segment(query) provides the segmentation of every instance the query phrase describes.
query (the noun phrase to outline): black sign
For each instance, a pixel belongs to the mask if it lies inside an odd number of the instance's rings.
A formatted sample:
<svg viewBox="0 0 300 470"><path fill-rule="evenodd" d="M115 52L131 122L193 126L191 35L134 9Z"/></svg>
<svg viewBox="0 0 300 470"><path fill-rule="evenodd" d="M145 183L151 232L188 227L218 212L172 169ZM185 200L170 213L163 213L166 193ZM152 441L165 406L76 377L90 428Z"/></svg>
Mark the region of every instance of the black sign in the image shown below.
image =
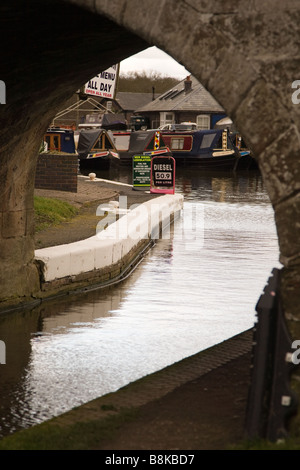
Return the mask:
<svg viewBox="0 0 300 470"><path fill-rule="evenodd" d="M135 155L133 158L133 185L134 189L148 189L150 186L151 159L151 156L143 155Z"/></svg>
<svg viewBox="0 0 300 470"><path fill-rule="evenodd" d="M153 186L157 187L170 188L174 186L175 172L175 161L173 157L152 157L152 182Z"/></svg>

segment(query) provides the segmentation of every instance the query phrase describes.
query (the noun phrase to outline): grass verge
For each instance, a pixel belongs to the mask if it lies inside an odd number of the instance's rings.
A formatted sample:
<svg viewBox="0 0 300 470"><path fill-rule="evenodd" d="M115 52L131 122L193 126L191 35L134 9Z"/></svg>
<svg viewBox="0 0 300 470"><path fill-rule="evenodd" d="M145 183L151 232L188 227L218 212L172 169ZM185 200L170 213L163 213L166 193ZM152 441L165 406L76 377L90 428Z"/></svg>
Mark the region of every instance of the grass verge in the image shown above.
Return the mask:
<svg viewBox="0 0 300 470"><path fill-rule="evenodd" d="M65 426L55 424L52 420L15 433L6 437L0 441L0 450L94 450L101 449L101 442L114 438L122 425L131 421L137 416L138 410L124 409L112 416L107 416L106 418L98 420L93 420L86 422L79 422Z"/></svg>
<svg viewBox="0 0 300 470"><path fill-rule="evenodd" d="M38 232L53 225L56 225L62 222L66 222L78 214L78 209L66 202L57 199L35 196L34 199L35 221L35 231Z"/></svg>

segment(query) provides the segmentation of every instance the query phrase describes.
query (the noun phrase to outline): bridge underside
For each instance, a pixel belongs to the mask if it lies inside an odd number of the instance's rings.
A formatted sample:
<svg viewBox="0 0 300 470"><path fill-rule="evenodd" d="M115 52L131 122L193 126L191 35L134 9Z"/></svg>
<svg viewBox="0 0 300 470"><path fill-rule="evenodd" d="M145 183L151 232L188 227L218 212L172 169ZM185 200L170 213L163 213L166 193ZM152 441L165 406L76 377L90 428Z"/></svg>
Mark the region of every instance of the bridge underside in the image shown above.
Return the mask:
<svg viewBox="0 0 300 470"><path fill-rule="evenodd" d="M38 273L33 261L34 246L33 235L33 203L34 177L38 151L44 133L55 114L74 93L81 86L91 77L115 63L147 47L148 43L106 18L60 1L29 1L20 8L20 2L15 0L2 3L0 7L1 29L1 45L5 44L1 60L1 78L6 84L6 105L1 106L0 159L0 303L9 299L32 296L39 287Z"/></svg>
<svg viewBox="0 0 300 470"><path fill-rule="evenodd" d="M146 0L28 0L24 2L3 0L0 7L1 29L1 70L0 79L5 81L7 89L7 104L1 107L0 152L0 304L16 299L32 297L39 287L38 273L34 264L33 219L34 175L38 150L42 137L52 118L74 92L91 77L115 63L153 44L164 50L186 66L220 102L258 158L260 166L274 209L283 266L283 293L287 317L298 320L300 300L300 171L299 159L300 141L299 127L300 107L292 103L292 82L298 78L300 58L299 51L300 6L296 0L266 0L214 1L166 0L150 2ZM299 337L297 330L298 321L291 321L290 325L295 337Z"/></svg>

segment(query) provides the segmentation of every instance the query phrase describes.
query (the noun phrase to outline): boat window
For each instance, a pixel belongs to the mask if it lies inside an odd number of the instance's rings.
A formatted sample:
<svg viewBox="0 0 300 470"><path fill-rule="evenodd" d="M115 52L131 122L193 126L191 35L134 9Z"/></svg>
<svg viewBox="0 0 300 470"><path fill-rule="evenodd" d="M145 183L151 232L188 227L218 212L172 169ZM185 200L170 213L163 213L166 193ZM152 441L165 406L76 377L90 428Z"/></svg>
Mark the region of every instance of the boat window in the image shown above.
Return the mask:
<svg viewBox="0 0 300 470"><path fill-rule="evenodd" d="M101 135L100 135L93 147L94 150L99 150L112 149L114 148L108 137L104 134L103 134Z"/></svg>
<svg viewBox="0 0 300 470"><path fill-rule="evenodd" d="M107 136L104 136L105 142L105 148L108 149L113 149L113 146Z"/></svg>
<svg viewBox="0 0 300 470"><path fill-rule="evenodd" d="M193 136L191 135L186 135L174 136L173 133L169 133L171 134L163 134L163 140L166 146L167 146L173 151L181 151L179 150L191 151L193 143Z"/></svg>
<svg viewBox="0 0 300 470"><path fill-rule="evenodd" d="M184 147L184 138L172 138L171 141L171 150L182 150Z"/></svg>
<svg viewBox="0 0 300 470"><path fill-rule="evenodd" d="M61 136L58 134L46 134L45 139L48 146L48 150L51 151L61 151Z"/></svg>
<svg viewBox="0 0 300 470"><path fill-rule="evenodd" d="M98 138L93 147L94 150L102 150L104 149L102 143L102 136L99 137L101 138Z"/></svg>
<svg viewBox="0 0 300 470"><path fill-rule="evenodd" d="M206 148L210 148L214 139L216 135L216 133L208 133L210 134L205 134L202 139L202 141L200 147L201 149Z"/></svg>

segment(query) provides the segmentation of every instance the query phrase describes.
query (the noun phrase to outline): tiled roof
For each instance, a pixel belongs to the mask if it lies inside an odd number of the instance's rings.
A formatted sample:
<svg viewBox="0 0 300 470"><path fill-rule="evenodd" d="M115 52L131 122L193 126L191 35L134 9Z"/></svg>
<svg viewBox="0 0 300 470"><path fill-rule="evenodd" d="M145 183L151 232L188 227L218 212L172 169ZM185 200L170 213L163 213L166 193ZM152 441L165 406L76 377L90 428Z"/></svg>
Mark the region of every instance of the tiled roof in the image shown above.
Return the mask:
<svg viewBox="0 0 300 470"><path fill-rule="evenodd" d="M116 96L116 100L120 106L124 111L134 111L138 108L140 108L144 106L148 103L152 101L152 93L142 93L122 92L118 92Z"/></svg>
<svg viewBox="0 0 300 470"><path fill-rule="evenodd" d="M161 95L156 99L143 106L136 108L136 112L163 111L196 111L219 112L225 112L222 107L203 86L195 77L191 76L190 77L192 84L190 92L185 92L185 79L180 82L167 92Z"/></svg>

